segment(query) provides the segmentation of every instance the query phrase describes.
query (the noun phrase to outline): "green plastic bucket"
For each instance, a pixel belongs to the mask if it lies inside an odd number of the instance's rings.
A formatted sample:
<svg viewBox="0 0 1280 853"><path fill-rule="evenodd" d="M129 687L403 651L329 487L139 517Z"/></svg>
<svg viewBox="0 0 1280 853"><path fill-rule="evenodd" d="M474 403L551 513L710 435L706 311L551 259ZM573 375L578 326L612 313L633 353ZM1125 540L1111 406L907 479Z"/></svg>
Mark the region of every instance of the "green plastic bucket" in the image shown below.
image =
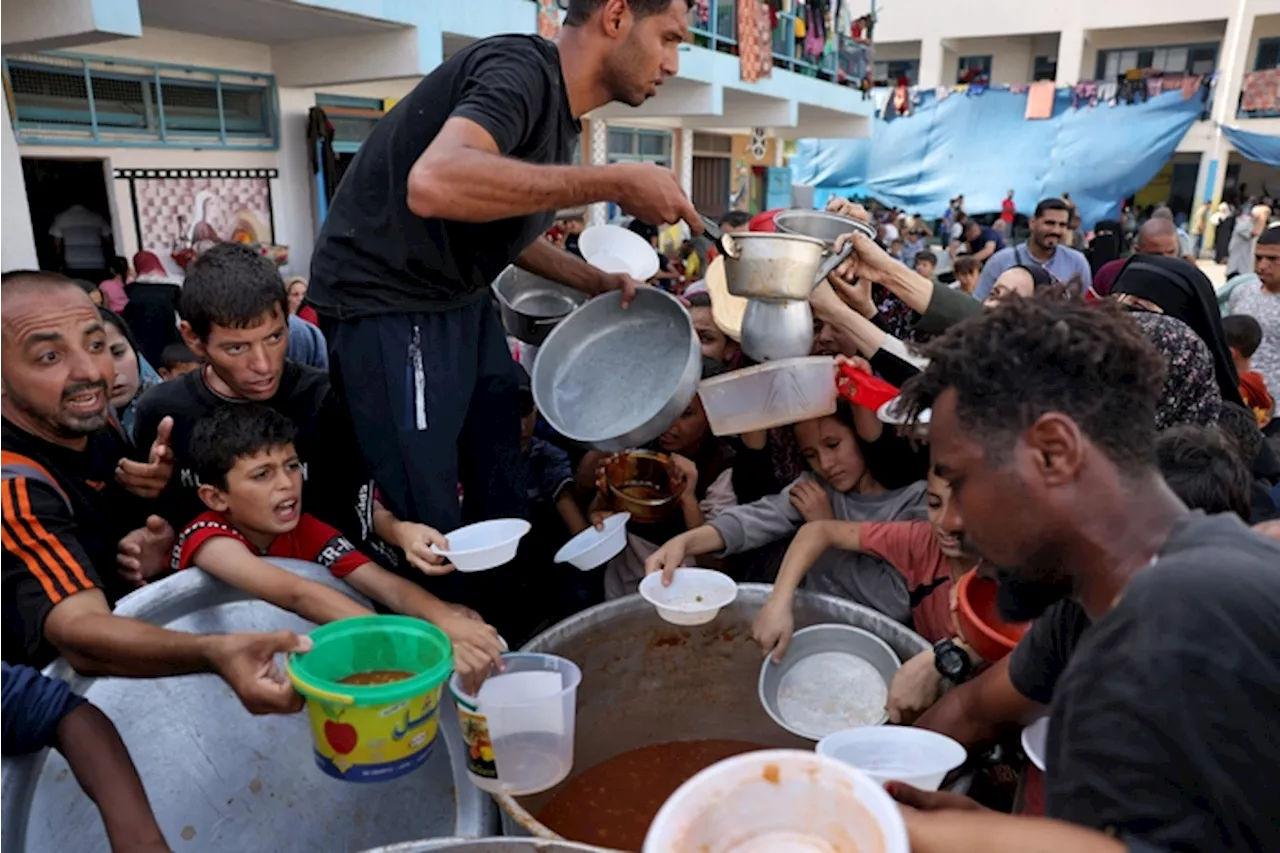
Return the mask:
<svg viewBox="0 0 1280 853"><path fill-rule="evenodd" d="M391 780L412 771L427 759L438 730L438 707L443 685L453 669L453 651L448 636L430 623L407 616L375 615L340 620L320 627L311 633L312 651L287 656L286 673L297 690L306 698L317 765L325 774L348 781L362 782ZM376 685L343 685L340 680L357 673L390 670L415 673L407 679Z"/></svg>

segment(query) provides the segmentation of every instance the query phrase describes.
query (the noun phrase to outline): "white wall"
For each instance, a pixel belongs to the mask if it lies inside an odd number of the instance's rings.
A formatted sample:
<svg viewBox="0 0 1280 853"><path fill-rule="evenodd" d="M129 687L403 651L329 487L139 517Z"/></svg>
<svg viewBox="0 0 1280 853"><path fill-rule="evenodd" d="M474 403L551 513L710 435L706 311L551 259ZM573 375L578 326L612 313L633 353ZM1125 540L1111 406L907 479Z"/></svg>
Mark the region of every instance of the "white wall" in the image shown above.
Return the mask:
<svg viewBox="0 0 1280 853"><path fill-rule="evenodd" d="M266 44L207 36L148 27L140 38L111 41L77 48L77 52L176 64L269 73L271 69L270 47Z"/></svg>
<svg viewBox="0 0 1280 853"><path fill-rule="evenodd" d="M0 166L3 170L3 178L0 182L0 271L37 268L38 264L22 168L7 109L2 109L3 123L0 156Z"/></svg>

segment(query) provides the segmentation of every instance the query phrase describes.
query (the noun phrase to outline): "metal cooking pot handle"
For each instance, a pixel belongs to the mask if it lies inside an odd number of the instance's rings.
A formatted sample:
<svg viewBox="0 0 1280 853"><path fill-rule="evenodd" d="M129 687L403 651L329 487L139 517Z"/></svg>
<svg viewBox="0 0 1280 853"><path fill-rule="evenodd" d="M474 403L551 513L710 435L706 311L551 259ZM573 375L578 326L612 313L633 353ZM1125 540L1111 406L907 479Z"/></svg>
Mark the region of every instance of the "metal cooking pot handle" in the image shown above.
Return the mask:
<svg viewBox="0 0 1280 853"><path fill-rule="evenodd" d="M839 252L833 253L823 261L814 279L814 287L820 285L837 267L851 256L854 250L853 240L849 240Z"/></svg>

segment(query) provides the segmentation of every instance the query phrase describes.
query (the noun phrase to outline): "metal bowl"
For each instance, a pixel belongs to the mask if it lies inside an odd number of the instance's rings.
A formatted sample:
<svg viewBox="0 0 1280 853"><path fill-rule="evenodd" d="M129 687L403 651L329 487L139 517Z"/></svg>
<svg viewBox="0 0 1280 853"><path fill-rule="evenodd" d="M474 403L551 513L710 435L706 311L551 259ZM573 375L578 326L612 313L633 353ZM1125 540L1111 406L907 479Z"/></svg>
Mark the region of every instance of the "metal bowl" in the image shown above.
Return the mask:
<svg viewBox="0 0 1280 853"><path fill-rule="evenodd" d="M374 784L350 784L329 779L316 767L307 713L252 717L222 681L210 674L151 679L81 678L61 658L44 671L63 679L112 718L137 767L162 830L175 850L331 851L361 849L410 839L444 835L487 836L497 823L493 802L468 781L464 745L453 702L441 703L439 737L427 762L403 778ZM98 810L77 785L62 755L51 750L3 760L3 853L59 851L106 853L110 850ZM119 602L114 613L180 631L205 634L245 631L311 631L313 623L245 594L194 568L138 589ZM368 601L317 564L273 558L269 561L368 605Z"/></svg>
<svg viewBox="0 0 1280 853"><path fill-rule="evenodd" d="M619 510L629 512L634 520L651 523L663 519L674 510L683 491L683 486L673 490L670 469L670 457L664 454L640 450L636 450L614 456L605 464L605 486L611 503Z"/></svg>
<svg viewBox="0 0 1280 853"><path fill-rule="evenodd" d="M806 300L816 285L815 278L827 253L827 246L822 240L793 234L751 232L733 235L736 257L725 256L725 272L728 290L731 295L765 300Z"/></svg>
<svg viewBox="0 0 1280 853"><path fill-rule="evenodd" d="M838 652L857 656L872 664L883 678L887 689L901 665L900 657L885 641L871 631L845 624L821 624L795 631L783 660L777 664L769 656L761 666L758 684L759 700L771 718L786 730L811 740L821 739L786 722L779 710L777 695L782 680L801 660L816 654L826 652ZM888 721L887 711L874 724L878 725Z"/></svg>
<svg viewBox="0 0 1280 853"><path fill-rule="evenodd" d="M491 287L498 301L503 324L508 333L525 343L539 347L559 322L587 301L587 296L580 291L542 277L513 265L508 267L494 281Z"/></svg>
<svg viewBox="0 0 1280 853"><path fill-rule="evenodd" d="M797 209L780 212L775 218L775 223L779 231L787 234L798 235L819 239L829 246L833 246L839 236L855 231L859 231L874 239L876 235L875 229L869 224L847 217L826 211Z"/></svg>
<svg viewBox="0 0 1280 853"><path fill-rule="evenodd" d="M759 300L749 300L743 318L741 332L741 346L746 355L757 361L776 360L808 356L812 350L814 333L812 310L808 301L793 301L775 302Z"/></svg>
<svg viewBox="0 0 1280 853"><path fill-rule="evenodd" d="M613 292L596 297L561 321L541 345L532 370L532 391L540 413L559 434L600 450L613 451L640 446L658 437L691 404L701 375L701 349L688 312L676 298L656 288L641 288L629 308L621 308L621 293Z"/></svg>

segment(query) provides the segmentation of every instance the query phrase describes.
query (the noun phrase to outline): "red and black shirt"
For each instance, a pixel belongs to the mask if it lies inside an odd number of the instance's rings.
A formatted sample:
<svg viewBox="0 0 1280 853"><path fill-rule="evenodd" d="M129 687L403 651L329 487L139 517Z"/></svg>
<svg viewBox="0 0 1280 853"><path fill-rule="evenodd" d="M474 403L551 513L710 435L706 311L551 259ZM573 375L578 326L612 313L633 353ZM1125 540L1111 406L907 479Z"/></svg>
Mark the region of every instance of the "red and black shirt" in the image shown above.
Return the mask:
<svg viewBox="0 0 1280 853"><path fill-rule="evenodd" d="M175 572L195 565L194 558L201 545L215 537L230 537L242 543L252 552L264 557L292 558L317 563L329 569L335 577L341 578L370 561L350 541L334 528L306 513L302 514L296 527L291 532L278 535L265 551L256 547L219 512L207 511L198 516L180 532L176 540L172 554L171 567Z"/></svg>

